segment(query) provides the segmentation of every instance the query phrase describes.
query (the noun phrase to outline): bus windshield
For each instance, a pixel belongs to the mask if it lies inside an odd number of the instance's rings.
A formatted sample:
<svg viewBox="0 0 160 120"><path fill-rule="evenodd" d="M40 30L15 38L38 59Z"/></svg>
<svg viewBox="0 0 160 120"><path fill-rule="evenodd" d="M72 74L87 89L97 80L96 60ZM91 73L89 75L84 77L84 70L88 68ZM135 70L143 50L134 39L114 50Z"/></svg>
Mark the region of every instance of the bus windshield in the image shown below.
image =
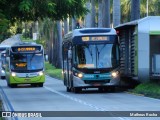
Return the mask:
<svg viewBox="0 0 160 120"><path fill-rule="evenodd" d="M24 53L20 53L18 54L11 54L11 70L16 71L23 71L21 70L26 71L31 71L42 70L44 66L43 63L43 54L41 53L36 54L38 53L32 53L28 54Z"/></svg>
<svg viewBox="0 0 160 120"><path fill-rule="evenodd" d="M85 68L89 69L102 68L111 68L117 66L119 63L119 49L118 44L85 44L83 45L76 45L75 48L75 63L78 68Z"/></svg>

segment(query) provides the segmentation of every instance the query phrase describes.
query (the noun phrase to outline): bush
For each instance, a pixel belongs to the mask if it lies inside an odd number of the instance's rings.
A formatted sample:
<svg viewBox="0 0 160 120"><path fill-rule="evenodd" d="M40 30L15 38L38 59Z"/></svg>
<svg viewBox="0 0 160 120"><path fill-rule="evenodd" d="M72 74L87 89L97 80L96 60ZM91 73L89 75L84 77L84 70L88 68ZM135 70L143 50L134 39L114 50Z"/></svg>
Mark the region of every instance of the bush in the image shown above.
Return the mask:
<svg viewBox="0 0 160 120"><path fill-rule="evenodd" d="M48 63L50 62L45 62L45 70L46 74L50 76L55 78L63 80L61 79L63 79L62 74L62 69L58 69L53 66L50 64Z"/></svg>
<svg viewBox="0 0 160 120"><path fill-rule="evenodd" d="M133 91L133 92L145 95L146 96L152 97L155 98L160 98L160 85L156 82L146 82L148 83L143 83L137 86Z"/></svg>

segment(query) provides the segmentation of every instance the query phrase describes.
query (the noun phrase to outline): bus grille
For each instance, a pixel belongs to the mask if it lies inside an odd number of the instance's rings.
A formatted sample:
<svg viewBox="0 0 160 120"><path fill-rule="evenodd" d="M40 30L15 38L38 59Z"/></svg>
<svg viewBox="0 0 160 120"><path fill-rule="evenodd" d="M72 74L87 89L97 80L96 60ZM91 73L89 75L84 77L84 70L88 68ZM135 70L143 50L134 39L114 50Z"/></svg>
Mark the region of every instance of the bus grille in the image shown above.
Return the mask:
<svg viewBox="0 0 160 120"><path fill-rule="evenodd" d="M109 80L84 80L85 84L89 84L100 83L100 84L109 83L111 81Z"/></svg>

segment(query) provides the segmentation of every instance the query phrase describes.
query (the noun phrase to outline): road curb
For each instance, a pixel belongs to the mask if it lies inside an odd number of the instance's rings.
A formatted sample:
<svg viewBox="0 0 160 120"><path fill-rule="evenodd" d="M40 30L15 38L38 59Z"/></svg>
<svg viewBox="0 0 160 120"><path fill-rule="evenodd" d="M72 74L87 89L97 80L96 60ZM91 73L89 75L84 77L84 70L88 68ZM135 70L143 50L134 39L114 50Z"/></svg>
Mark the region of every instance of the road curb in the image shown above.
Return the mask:
<svg viewBox="0 0 160 120"><path fill-rule="evenodd" d="M1 86L0 87L0 94L1 92L0 98L2 102L2 113L3 111L6 112L14 112L14 110L6 95ZM18 118L16 117L3 117L3 119L8 120L18 120Z"/></svg>

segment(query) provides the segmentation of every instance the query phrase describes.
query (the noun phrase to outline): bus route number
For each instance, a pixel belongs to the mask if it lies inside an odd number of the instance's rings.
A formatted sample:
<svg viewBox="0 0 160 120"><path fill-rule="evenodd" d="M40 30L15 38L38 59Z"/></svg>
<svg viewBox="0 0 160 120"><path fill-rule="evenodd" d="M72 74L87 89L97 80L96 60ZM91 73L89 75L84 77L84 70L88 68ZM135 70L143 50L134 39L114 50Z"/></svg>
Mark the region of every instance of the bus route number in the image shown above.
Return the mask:
<svg viewBox="0 0 160 120"><path fill-rule="evenodd" d="M20 52L31 51L35 51L35 47L28 47L24 48L18 48L18 52Z"/></svg>

